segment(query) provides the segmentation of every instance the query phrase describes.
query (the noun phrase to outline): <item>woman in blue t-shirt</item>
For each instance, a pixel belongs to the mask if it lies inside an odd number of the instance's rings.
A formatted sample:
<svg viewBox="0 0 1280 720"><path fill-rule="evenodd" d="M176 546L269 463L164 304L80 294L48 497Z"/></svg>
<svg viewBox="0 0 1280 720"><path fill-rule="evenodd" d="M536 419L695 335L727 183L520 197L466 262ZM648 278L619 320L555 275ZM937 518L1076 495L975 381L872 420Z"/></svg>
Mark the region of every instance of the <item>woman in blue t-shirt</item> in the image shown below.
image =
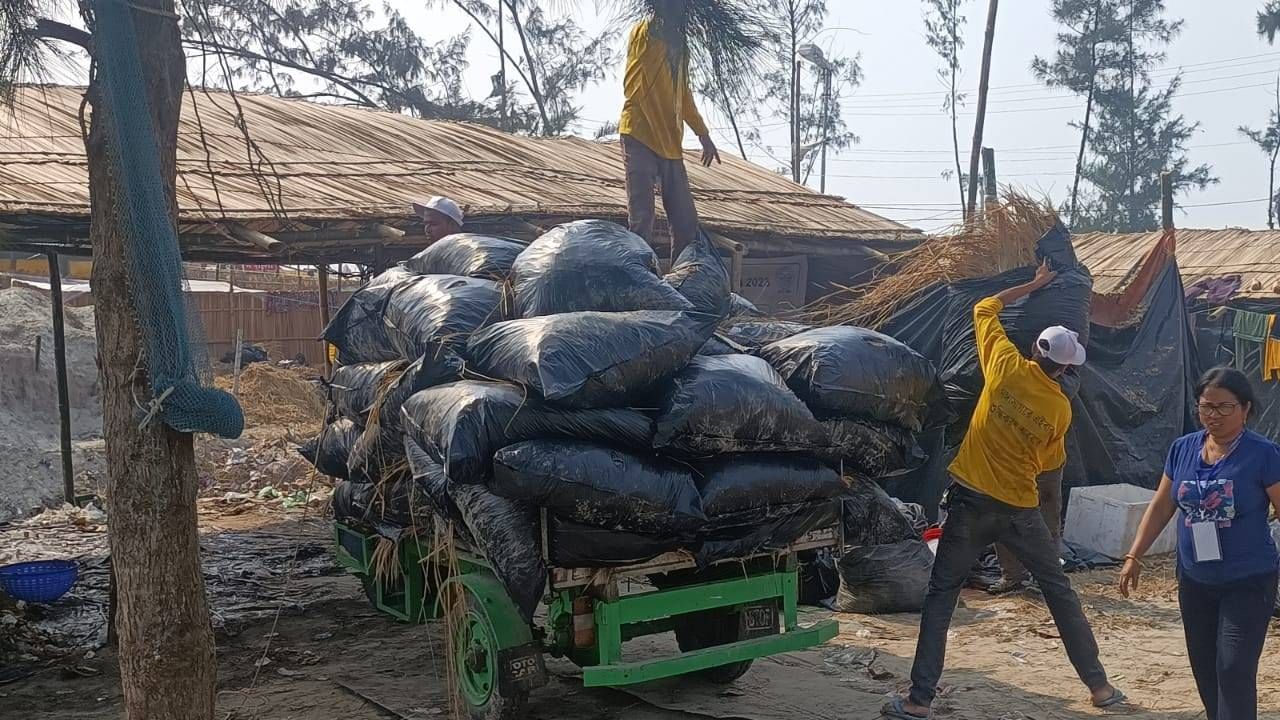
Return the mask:
<svg viewBox="0 0 1280 720"><path fill-rule="evenodd" d="M1268 526L1268 512L1273 506L1280 515L1280 446L1245 427L1256 402L1251 384L1243 374L1227 367L1208 370L1196 388L1199 418L1205 429L1177 439L1169 451L1161 484L1147 509L1120 575L1120 591L1125 598L1138 586L1142 557L1177 512L1179 601L1190 663L1209 720L1257 720L1257 671L1277 593L1277 572L1280 560Z"/></svg>

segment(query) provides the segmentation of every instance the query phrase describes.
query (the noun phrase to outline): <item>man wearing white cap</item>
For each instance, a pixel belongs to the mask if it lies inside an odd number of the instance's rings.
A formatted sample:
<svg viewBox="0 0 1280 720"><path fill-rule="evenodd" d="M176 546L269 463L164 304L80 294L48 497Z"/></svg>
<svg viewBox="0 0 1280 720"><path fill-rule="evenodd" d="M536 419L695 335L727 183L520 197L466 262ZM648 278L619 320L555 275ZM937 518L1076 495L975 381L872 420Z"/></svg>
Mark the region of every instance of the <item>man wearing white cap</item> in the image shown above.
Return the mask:
<svg viewBox="0 0 1280 720"><path fill-rule="evenodd" d="M1111 685L1101 664L1095 637L1059 561L1059 552L1038 509L1037 476L1062 467L1066 461L1065 436L1072 420L1071 406L1058 381L1068 367L1083 365L1087 356L1075 332L1063 327L1051 327L1041 332L1031 358L1024 357L1006 335L998 317L1004 307L1046 287L1057 275L1046 265L1039 267L1033 280L976 303L973 313L978 356L985 383L960 450L949 469L953 481L944 500L947 512L923 608L909 695L893 699L881 712L890 719L911 720L928 717L942 672L948 631L959 595L972 567L985 548L1000 541L1014 553L1039 584L1070 661L1090 693L1091 703L1100 708L1123 702L1125 696Z"/></svg>
<svg viewBox="0 0 1280 720"><path fill-rule="evenodd" d="M412 202L413 211L423 220L426 235L433 243L445 237L461 232L464 219L463 212L456 202L449 198L441 196L434 196L423 202Z"/></svg>

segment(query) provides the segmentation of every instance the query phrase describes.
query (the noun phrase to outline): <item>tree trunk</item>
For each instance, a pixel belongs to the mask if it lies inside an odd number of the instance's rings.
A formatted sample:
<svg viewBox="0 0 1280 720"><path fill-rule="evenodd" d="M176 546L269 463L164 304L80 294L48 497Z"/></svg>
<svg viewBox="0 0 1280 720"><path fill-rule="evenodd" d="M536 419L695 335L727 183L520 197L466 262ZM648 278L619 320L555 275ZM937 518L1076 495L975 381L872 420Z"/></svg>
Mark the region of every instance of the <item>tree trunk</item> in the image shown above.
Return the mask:
<svg viewBox="0 0 1280 720"><path fill-rule="evenodd" d="M206 720L213 717L215 692L214 645L200 565L195 502L198 483L191 435L176 433L158 421L141 430L134 399L151 395L144 367L135 373L145 351L128 293L125 247L130 240L116 210L118 197L107 150L110 137L99 112L94 112L86 146L90 187L96 329L103 396L103 418L108 467L109 544L117 587L116 628L125 716L131 720ZM133 14L144 71L145 102L155 125L162 167L171 193L174 183L177 127L186 68L172 0L133 0ZM97 106L101 99L100 88L90 85L89 97Z"/></svg>
<svg viewBox="0 0 1280 720"><path fill-rule="evenodd" d="M950 101L951 127L953 139L953 148L957 182L959 187L962 215L966 206L966 194L965 179L962 169L958 138L957 101L956 87L957 83L957 69L953 59L951 66Z"/></svg>
<svg viewBox="0 0 1280 720"><path fill-rule="evenodd" d="M514 0L507 0L513 24L517 32L528 68L527 76L530 90L538 110L542 124L542 135L546 136L551 134L551 122L545 104L545 100L538 81L538 66L529 46L523 24L519 16L518 9Z"/></svg>
<svg viewBox="0 0 1280 720"><path fill-rule="evenodd" d="M984 42L973 142L971 150L968 193L965 217L966 221L974 215L977 197L979 164L984 129L996 20L998 8L998 0L990 0Z"/></svg>
<svg viewBox="0 0 1280 720"><path fill-rule="evenodd" d="M1094 103L1095 87L1095 81L1091 79L1086 102L1086 111L1083 122L1081 139L1077 157L1070 200L1069 211L1070 222L1074 225L1076 220L1078 193L1090 132L1092 108Z"/></svg>

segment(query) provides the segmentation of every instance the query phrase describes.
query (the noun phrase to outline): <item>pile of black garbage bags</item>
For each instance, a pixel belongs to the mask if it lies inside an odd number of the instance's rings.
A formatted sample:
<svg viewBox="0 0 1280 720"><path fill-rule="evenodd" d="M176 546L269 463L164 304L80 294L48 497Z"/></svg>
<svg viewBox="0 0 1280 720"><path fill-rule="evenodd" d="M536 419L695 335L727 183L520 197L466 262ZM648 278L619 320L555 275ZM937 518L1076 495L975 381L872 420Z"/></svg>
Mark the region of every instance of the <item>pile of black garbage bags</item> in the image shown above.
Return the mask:
<svg viewBox="0 0 1280 720"><path fill-rule="evenodd" d="M673 550L689 551L702 565L785 547L814 528L836 527L866 502L872 479L909 471L925 460L914 437L937 413L943 395L931 362L888 336L855 327L810 328L761 318L751 303L732 293L725 265L705 236L684 250L668 274L660 274L657 256L642 239L612 222L585 220L557 226L527 245L505 238L467 234L450 236L368 282L341 307L323 335L338 350L338 366L328 384L330 422L302 452L322 473L338 478L333 507L338 520L365 524L390 537L444 521L487 558L519 607L530 616L544 590L547 564L562 567L603 567L640 562Z"/></svg>

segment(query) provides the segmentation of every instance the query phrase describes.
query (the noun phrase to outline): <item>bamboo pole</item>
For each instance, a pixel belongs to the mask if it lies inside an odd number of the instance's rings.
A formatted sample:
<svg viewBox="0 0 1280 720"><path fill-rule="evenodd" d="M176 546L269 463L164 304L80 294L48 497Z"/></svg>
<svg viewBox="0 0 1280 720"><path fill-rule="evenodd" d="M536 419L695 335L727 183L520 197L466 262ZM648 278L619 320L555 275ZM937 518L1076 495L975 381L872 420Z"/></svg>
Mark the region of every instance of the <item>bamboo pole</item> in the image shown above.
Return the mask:
<svg viewBox="0 0 1280 720"><path fill-rule="evenodd" d="M53 321L53 330L60 432L60 449L65 501L70 504L75 504L75 493L72 454L68 378L66 358L65 332L63 298L59 259L57 253L48 253L48 259Z"/></svg>
<svg viewBox="0 0 1280 720"><path fill-rule="evenodd" d="M996 20L999 0L990 0L987 19L974 133L971 151L967 204L965 215L966 220L971 218L975 212L977 200L980 153L982 145L989 86Z"/></svg>

